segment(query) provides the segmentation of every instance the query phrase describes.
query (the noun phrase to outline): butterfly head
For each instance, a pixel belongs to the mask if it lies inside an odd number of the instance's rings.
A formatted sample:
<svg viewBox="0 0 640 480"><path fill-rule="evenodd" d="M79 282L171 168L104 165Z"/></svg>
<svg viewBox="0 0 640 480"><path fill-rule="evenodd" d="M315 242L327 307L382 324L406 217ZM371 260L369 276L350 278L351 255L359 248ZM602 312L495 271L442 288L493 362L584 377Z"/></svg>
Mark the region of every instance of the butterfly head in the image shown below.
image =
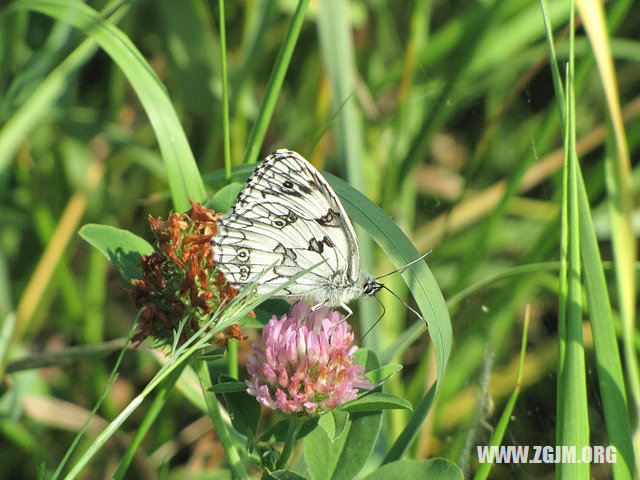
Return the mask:
<svg viewBox="0 0 640 480"><path fill-rule="evenodd" d="M379 290L383 288L383 285L377 281L377 279L373 277L368 277L365 282L363 287L362 294L370 296L376 294Z"/></svg>

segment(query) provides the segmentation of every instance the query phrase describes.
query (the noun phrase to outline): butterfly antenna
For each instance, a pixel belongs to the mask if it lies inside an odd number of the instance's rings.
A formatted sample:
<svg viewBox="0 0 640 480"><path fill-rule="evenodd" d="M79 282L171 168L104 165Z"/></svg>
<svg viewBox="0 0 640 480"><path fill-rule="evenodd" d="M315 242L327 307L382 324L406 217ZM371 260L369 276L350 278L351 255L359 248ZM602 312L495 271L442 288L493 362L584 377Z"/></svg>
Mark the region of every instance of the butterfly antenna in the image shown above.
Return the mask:
<svg viewBox="0 0 640 480"><path fill-rule="evenodd" d="M396 273L402 273L405 269L414 264L422 260L432 252L432 249L431 249L418 258L397 269L393 271L378 277L375 279L379 280L386 277Z"/></svg>
<svg viewBox="0 0 640 480"><path fill-rule="evenodd" d="M390 289L384 285L381 287L388 291L397 299L409 310L413 313L419 318L428 326L428 324L424 318L415 310L411 307L401 298Z"/></svg>
<svg viewBox="0 0 640 480"><path fill-rule="evenodd" d="M373 295L373 296L378 302L381 306L383 311L379 318L376 321L365 333L362 337L362 341L367 336L372 329L376 326L378 322L382 319L386 312L386 309L384 305L377 296Z"/></svg>

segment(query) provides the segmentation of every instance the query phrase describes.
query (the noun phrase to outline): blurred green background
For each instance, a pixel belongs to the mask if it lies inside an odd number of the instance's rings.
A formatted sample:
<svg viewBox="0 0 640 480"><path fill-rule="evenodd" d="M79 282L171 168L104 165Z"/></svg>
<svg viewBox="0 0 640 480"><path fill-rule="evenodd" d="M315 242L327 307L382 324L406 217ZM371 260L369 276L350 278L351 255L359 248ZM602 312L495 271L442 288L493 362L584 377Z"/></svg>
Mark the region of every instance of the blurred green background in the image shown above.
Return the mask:
<svg viewBox="0 0 640 480"><path fill-rule="evenodd" d="M313 164L348 181L389 214L426 257L450 308L453 330L452 352L439 396L409 454L417 458L448 457L470 475L478 468L476 445L486 445L516 381L525 304L531 307L531 319L522 388L503 443L514 445L555 445L557 340L563 141L540 3L532 0L436 1L331 1L321 9L320 0L310 3L259 157L283 146L303 153ZM0 7L0 317L17 321L7 361L60 350L66 353L36 369L8 368L0 403L0 470L15 478L34 478L40 463L56 466L101 393L118 350L71 355L67 347L99 344L125 337L136 315L118 271L76 234L88 222L114 225L150 239L147 216L165 216L172 210L167 171L146 111L122 68L60 12L57 19L34 11L40 2L15 0ZM112 3L89 1L137 47L164 84L210 195L224 183L222 92L217 2L156 0ZM225 3L232 164L241 165L268 80L298 2L247 0ZM130 472L134 478L217 478L226 462L209 422L177 389L144 441ZM612 260L612 233L604 171L609 115L591 42L578 18L576 40L577 147L603 260ZM639 230L636 211L640 178L637 167L640 134L640 2L612 0L604 5L632 168L630 175L633 233ZM85 447L152 377L158 364L147 344L125 355L120 375L83 442ZM389 390L416 403L436 378L428 335L422 334L396 358L405 370L388 384ZM381 353L417 320L399 302L382 293L386 314L363 342ZM585 314L584 330L591 445L608 445L595 369L590 325ZM145 411L144 404L85 470L81 478L108 478ZM568 53L569 1L548 2L562 73ZM555 465L495 465L490 478L554 478ZM361 238L365 268L379 275L394 269L367 238ZM404 427L408 412L386 412L379 444L388 446ZM608 263L607 275L617 331L621 333L615 277ZM388 286L411 302L401 278L389 277ZM591 478L611 478L610 465L592 465ZM367 299L362 314L377 318L376 302ZM250 342L240 344L241 363ZM267 413L265 427L276 417Z"/></svg>

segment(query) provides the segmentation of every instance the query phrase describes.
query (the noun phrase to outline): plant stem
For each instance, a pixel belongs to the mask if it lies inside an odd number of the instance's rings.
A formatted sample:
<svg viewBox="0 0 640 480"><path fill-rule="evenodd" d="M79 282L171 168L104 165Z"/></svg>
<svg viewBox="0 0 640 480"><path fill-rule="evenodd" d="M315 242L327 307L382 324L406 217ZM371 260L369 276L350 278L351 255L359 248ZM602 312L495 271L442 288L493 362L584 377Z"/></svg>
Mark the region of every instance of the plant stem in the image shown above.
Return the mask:
<svg viewBox="0 0 640 480"><path fill-rule="evenodd" d="M287 69L301 29L305 14L310 0L300 0L292 19L287 34L276 59L275 64L268 82L257 118L250 134L243 160L243 164L254 163L258 156L282 86Z"/></svg>
<svg viewBox="0 0 640 480"><path fill-rule="evenodd" d="M293 417L290 418L287 432L283 448L278 459L276 463L276 469L278 470L284 468L290 456L297 439L298 434L302 425L304 422L304 420Z"/></svg>
<svg viewBox="0 0 640 480"><path fill-rule="evenodd" d="M238 341L235 339L229 339L228 342L227 352L228 354L228 371L230 376L238 379L239 372L238 369Z"/></svg>
<svg viewBox="0 0 640 480"><path fill-rule="evenodd" d="M227 81L226 38L225 25L224 0L219 0L219 31L221 47L221 66L222 88L223 112L223 123L224 153L225 177L227 181L231 181L231 166L230 143L229 110L228 79Z"/></svg>
<svg viewBox="0 0 640 480"><path fill-rule="evenodd" d="M232 471L236 479L250 479L242 462L238 451L234 445L222 416L219 404L215 393L208 391L212 384L208 368L207 362L203 360L195 360L200 382L207 405L209 411L209 415L213 422L218 437L225 451Z"/></svg>

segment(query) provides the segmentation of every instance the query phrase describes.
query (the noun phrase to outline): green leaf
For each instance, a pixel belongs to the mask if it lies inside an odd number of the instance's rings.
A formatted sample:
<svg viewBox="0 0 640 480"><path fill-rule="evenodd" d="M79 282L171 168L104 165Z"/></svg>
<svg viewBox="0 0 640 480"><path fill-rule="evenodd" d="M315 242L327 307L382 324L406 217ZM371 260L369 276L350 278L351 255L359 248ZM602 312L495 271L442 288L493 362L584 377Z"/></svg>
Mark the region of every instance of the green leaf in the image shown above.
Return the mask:
<svg viewBox="0 0 640 480"><path fill-rule="evenodd" d="M381 420L381 412L362 412L351 414L343 435L332 441L323 428L315 428L304 440L304 452L305 460L313 480L351 480L359 472L366 462L372 450L380 428Z"/></svg>
<svg viewBox="0 0 640 480"><path fill-rule="evenodd" d="M289 422L288 418L279 421L260 437L260 442L272 443L277 442L282 442L285 440ZM318 418L312 418L305 422L300 429L296 438L299 439L303 438L316 428L318 424Z"/></svg>
<svg viewBox="0 0 640 480"><path fill-rule="evenodd" d="M215 212L226 213L234 204L239 193L246 184L241 183L232 183L225 186L218 190L209 203L209 207L213 209Z"/></svg>
<svg viewBox="0 0 640 480"><path fill-rule="evenodd" d="M247 390L247 386L244 382L236 381L224 381L226 382L219 383L208 389L210 391L217 393L229 393L242 392Z"/></svg>
<svg viewBox="0 0 640 480"><path fill-rule="evenodd" d="M388 379L396 373L402 369L402 365L396 364L389 364L374 370L365 373L364 375L371 381L374 386L378 386L384 383Z"/></svg>
<svg viewBox="0 0 640 480"><path fill-rule="evenodd" d="M140 264L142 254L150 255L153 251L153 247L145 240L130 232L112 226L95 224L87 224L80 229L79 234L82 238L101 252L115 265L119 268L124 278L128 280L142 277L142 270Z"/></svg>
<svg viewBox="0 0 640 480"><path fill-rule="evenodd" d="M378 392L373 392L359 398L340 407L340 410L347 412L355 412L376 411L386 409L403 409L412 410L412 406L410 402L400 397L390 394Z"/></svg>
<svg viewBox="0 0 640 480"><path fill-rule="evenodd" d="M449 460L442 458L435 458L427 460L405 459L396 461L383 465L370 474L364 477L362 480L387 480L391 478L416 479L443 480L463 480L464 476L458 466Z"/></svg>
<svg viewBox="0 0 640 480"><path fill-rule="evenodd" d="M366 348L359 348L354 355L354 361L359 365L365 367L365 372L372 372L380 368L380 363L377 354L373 351Z"/></svg>
<svg viewBox="0 0 640 480"><path fill-rule="evenodd" d="M297 473L290 470L283 469L281 470L277 470L266 475L266 478L270 479L281 480L307 480L307 478Z"/></svg>
<svg viewBox="0 0 640 480"><path fill-rule="evenodd" d="M344 433L333 441L323 428L315 428L304 440L304 457L311 476L314 480L352 480L365 464L374 446L381 424L381 412L358 412L350 415L345 427ZM367 363L374 369L380 366L375 352L370 351L366 353Z"/></svg>
<svg viewBox="0 0 640 480"><path fill-rule="evenodd" d="M350 415L346 412L334 410L324 414L319 418L318 425L323 428L332 441L339 437L344 431Z"/></svg>
<svg viewBox="0 0 640 480"><path fill-rule="evenodd" d="M222 392L233 427L242 434L250 438L254 438L260 417L261 408L260 404L255 397L250 395L244 391L232 390L233 391ZM235 379L226 375L220 375L219 382L216 387L227 383L236 384L240 383ZM244 383L244 390L246 390Z"/></svg>

